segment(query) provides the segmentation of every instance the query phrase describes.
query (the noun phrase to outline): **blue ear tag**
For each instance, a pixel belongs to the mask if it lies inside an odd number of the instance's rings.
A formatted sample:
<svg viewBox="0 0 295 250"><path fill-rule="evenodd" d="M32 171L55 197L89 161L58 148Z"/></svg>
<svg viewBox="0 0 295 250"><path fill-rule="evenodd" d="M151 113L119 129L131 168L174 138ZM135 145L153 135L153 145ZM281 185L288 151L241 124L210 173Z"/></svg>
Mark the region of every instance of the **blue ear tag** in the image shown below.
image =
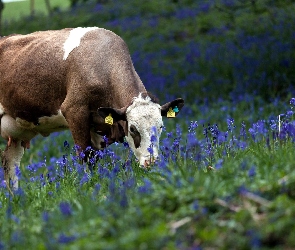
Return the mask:
<svg viewBox="0 0 295 250"><path fill-rule="evenodd" d="M179 110L177 106L176 105L173 109L173 111L177 113L178 111L179 113Z"/></svg>

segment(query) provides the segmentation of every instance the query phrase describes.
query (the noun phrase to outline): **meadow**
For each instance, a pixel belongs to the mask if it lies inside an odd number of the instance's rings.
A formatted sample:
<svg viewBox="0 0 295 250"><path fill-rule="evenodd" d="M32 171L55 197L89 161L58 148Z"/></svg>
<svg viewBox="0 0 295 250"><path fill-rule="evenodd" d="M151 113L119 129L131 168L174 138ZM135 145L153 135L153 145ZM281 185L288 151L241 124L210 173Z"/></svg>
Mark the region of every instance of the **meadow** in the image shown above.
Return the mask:
<svg viewBox="0 0 295 250"><path fill-rule="evenodd" d="M18 1L4 2L5 6L3 13L3 17L4 21L14 20L18 20L22 18L24 18L31 15L31 9L30 0L25 0L21 1ZM47 12L46 5L44 0L34 0L34 13L38 15L42 15L47 14ZM64 10L69 7L69 1L50 0L50 7L54 10L62 9Z"/></svg>
<svg viewBox="0 0 295 250"><path fill-rule="evenodd" d="M165 127L160 143L161 154L157 162L149 169L140 168L127 143L114 145L95 153L92 172L86 171L76 155L70 132L55 133L46 138L38 137L33 140L30 149L26 151L19 172L21 187L12 198L4 184L2 167L0 170L0 249L128 249L295 249L295 168L294 140L295 136L294 111L295 107L294 71L295 61L294 48L295 4L288 0L277 1L265 0L248 1L228 0L213 0L203 1L181 0L144 1L128 0L121 2L109 0L85 3L67 11L57 9L51 17L41 14L16 20L8 20L3 23L3 31L6 35L12 33L27 33L37 30L57 29L65 27L96 26L107 28L118 34L127 42L135 68L148 90L157 95L162 103L176 97L185 98L185 107L176 119L164 121ZM6 143L2 140L0 145L3 149Z"/></svg>

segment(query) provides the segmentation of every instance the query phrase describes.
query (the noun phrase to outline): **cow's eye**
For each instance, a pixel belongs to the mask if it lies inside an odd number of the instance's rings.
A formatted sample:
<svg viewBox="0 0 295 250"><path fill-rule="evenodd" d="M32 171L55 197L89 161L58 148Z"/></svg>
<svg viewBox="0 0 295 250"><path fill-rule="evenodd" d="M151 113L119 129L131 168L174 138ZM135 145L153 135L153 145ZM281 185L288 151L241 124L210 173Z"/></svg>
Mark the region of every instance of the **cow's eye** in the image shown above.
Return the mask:
<svg viewBox="0 0 295 250"><path fill-rule="evenodd" d="M137 130L135 126L133 125L130 126L130 131L131 133L135 133Z"/></svg>

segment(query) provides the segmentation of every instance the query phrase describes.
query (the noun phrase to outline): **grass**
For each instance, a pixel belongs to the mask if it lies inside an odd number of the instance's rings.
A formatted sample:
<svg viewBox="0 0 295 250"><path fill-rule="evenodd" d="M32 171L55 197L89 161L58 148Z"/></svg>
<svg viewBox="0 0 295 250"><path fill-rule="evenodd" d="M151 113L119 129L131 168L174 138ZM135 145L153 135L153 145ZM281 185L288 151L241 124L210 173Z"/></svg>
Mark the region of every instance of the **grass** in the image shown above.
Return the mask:
<svg viewBox="0 0 295 250"><path fill-rule="evenodd" d="M25 18L23 17L28 16L31 14L30 5L30 1L26 0L27 1L14 2L4 3L3 19L4 21L13 20L18 20L21 18ZM63 10L69 7L70 4L69 1L50 0L50 4L52 9L61 9ZM47 12L46 5L44 0L35 0L35 13L38 14L48 14Z"/></svg>
<svg viewBox="0 0 295 250"><path fill-rule="evenodd" d="M147 88L159 96L163 103L175 96L182 96L187 103L177 119L164 121L166 128L161 138L160 147L161 155L159 161L149 170L140 169L129 147L114 145L96 154L99 159L92 173L84 171L85 167L79 162L73 149L73 142L68 132L52 135L46 138L39 137L33 140L31 149L26 152L21 165L21 188L14 197L10 196L3 182L3 172L1 168L0 217L0 249L21 249L25 247L41 249L259 249L291 249L295 247L294 208L295 159L294 148L295 131L293 114L294 102L289 100L294 96L294 52L293 48L294 26L294 2L285 0L278 2L262 0L248 2L234 1L150 1L140 5L137 1L129 0L124 3L109 0L106 4L87 3L67 12L56 12L51 18L39 15L34 18L25 17L21 22L7 21L2 29L6 33L26 33L36 30L95 25L113 30L124 38L130 49L135 67ZM283 122L279 125L278 116L282 114Z"/></svg>

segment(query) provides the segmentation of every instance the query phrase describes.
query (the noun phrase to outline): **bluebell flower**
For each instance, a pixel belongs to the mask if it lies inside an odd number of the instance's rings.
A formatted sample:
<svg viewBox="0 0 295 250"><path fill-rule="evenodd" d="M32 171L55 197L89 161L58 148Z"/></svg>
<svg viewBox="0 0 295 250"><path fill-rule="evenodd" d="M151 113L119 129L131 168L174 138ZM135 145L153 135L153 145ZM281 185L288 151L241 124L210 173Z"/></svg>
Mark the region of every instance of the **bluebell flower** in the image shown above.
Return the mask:
<svg viewBox="0 0 295 250"><path fill-rule="evenodd" d="M95 191L98 192L100 191L101 187L101 186L98 182L95 186Z"/></svg>
<svg viewBox="0 0 295 250"><path fill-rule="evenodd" d="M239 188L238 186L238 190L237 190L240 195L244 195L245 193L249 192L247 188L243 185L242 184Z"/></svg>
<svg viewBox="0 0 295 250"><path fill-rule="evenodd" d="M154 154L153 145L152 143L147 149L151 156L152 155Z"/></svg>
<svg viewBox="0 0 295 250"><path fill-rule="evenodd" d="M227 141L228 136L228 132L220 132L218 135L217 139L217 143L220 144L221 144Z"/></svg>
<svg viewBox="0 0 295 250"><path fill-rule="evenodd" d="M277 126L276 121L275 120L271 120L270 123L270 129L273 130L273 131L278 129Z"/></svg>
<svg viewBox="0 0 295 250"><path fill-rule="evenodd" d="M74 151L80 151L81 147L78 145L74 145L73 149L74 147Z"/></svg>
<svg viewBox="0 0 295 250"><path fill-rule="evenodd" d="M103 9L103 5L99 3L97 3L93 9L94 12L101 12Z"/></svg>
<svg viewBox="0 0 295 250"><path fill-rule="evenodd" d="M152 189L152 184L150 180L146 178L144 178L144 185L143 185L139 187L138 188L139 193L149 193Z"/></svg>
<svg viewBox="0 0 295 250"><path fill-rule="evenodd" d="M163 157L161 154L160 159L158 162L158 167L161 169L165 169L167 167L168 163L167 157L166 159L164 155Z"/></svg>
<svg viewBox="0 0 295 250"><path fill-rule="evenodd" d="M0 188L6 188L6 181L5 180L1 180L0 184Z"/></svg>
<svg viewBox="0 0 295 250"><path fill-rule="evenodd" d="M199 143L195 134L193 134L189 133L187 136L187 149L195 148L195 147L199 145Z"/></svg>
<svg viewBox="0 0 295 250"><path fill-rule="evenodd" d="M115 165L112 170L111 173L112 177L118 176L116 175L120 172L120 168L119 164L115 164Z"/></svg>
<svg viewBox="0 0 295 250"><path fill-rule="evenodd" d="M21 171L19 166L16 166L15 171L16 176L20 179L21 177Z"/></svg>
<svg viewBox="0 0 295 250"><path fill-rule="evenodd" d="M26 195L25 194L24 190L20 187L15 191L15 195L22 196Z"/></svg>
<svg viewBox="0 0 295 250"><path fill-rule="evenodd" d="M61 213L65 216L71 216L72 214L72 209L70 203L66 202L61 202L59 206L60 208Z"/></svg>
<svg viewBox="0 0 295 250"><path fill-rule="evenodd" d="M247 233L247 235L250 239L250 248L253 249L259 249L261 246L261 240L260 240L258 232L257 232L253 230L248 230Z"/></svg>
<svg viewBox="0 0 295 250"><path fill-rule="evenodd" d="M154 125L151 130L151 136L150 141L152 144L156 144L157 142L157 138L158 132L156 127Z"/></svg>
<svg viewBox="0 0 295 250"><path fill-rule="evenodd" d="M257 167L253 166L249 169L248 174L249 177L254 177L256 174L256 168Z"/></svg>
<svg viewBox="0 0 295 250"><path fill-rule="evenodd" d="M166 136L167 134L167 138L172 138L173 137L173 133L171 132L167 132Z"/></svg>
<svg viewBox="0 0 295 250"><path fill-rule="evenodd" d="M288 111L287 110L286 115L288 118L292 117L293 113L293 111L289 110L291 111Z"/></svg>
<svg viewBox="0 0 295 250"><path fill-rule="evenodd" d="M197 132L195 131L198 126L198 125L197 121L191 121L188 129L188 132L194 134Z"/></svg>
<svg viewBox="0 0 295 250"><path fill-rule="evenodd" d="M217 169L217 170L221 168L222 168L223 163L223 159L219 159L216 163L215 165L215 169Z"/></svg>
<svg viewBox="0 0 295 250"><path fill-rule="evenodd" d="M229 132L233 132L233 131L235 128L234 123L234 119L230 118L227 119L227 124L228 130Z"/></svg>
<svg viewBox="0 0 295 250"><path fill-rule="evenodd" d="M18 243L18 244L22 244L24 240L24 237L22 233L20 232L22 231L14 231L11 236L11 242Z"/></svg>
<svg viewBox="0 0 295 250"><path fill-rule="evenodd" d="M246 160L242 161L241 165L241 169L244 170L246 170L247 166L247 162L245 161Z"/></svg>
<svg viewBox="0 0 295 250"><path fill-rule="evenodd" d="M295 98L291 98L290 103L292 106L295 106Z"/></svg>
<svg viewBox="0 0 295 250"><path fill-rule="evenodd" d="M64 147L67 149L69 149L70 145L69 145L68 141L65 140L64 143Z"/></svg>
<svg viewBox="0 0 295 250"><path fill-rule="evenodd" d="M42 214L42 218L44 222L48 222L49 220L49 213L46 211L45 210Z"/></svg>
<svg viewBox="0 0 295 250"><path fill-rule="evenodd" d="M20 220L17 216L16 217L13 213L10 218L12 219L10 220L13 220L16 224L20 224Z"/></svg>
<svg viewBox="0 0 295 250"><path fill-rule="evenodd" d="M7 249L4 244L4 242L3 244L0 240L0 250L4 250Z"/></svg>
<svg viewBox="0 0 295 250"><path fill-rule="evenodd" d="M80 157L80 158L84 159L85 158L85 154L82 150L82 153L81 151L79 155Z"/></svg>
<svg viewBox="0 0 295 250"><path fill-rule="evenodd" d="M72 242L76 240L78 238L75 236L68 236L63 233L61 233L58 238L58 243L65 244L71 243Z"/></svg>
<svg viewBox="0 0 295 250"><path fill-rule="evenodd" d="M152 17L154 18L150 18L149 21L149 25L153 28L157 27L159 22L157 17Z"/></svg>
<svg viewBox="0 0 295 250"><path fill-rule="evenodd" d="M84 174L81 180L80 181L80 186L81 186L87 182L89 181L89 177L87 173L84 173Z"/></svg>
<svg viewBox="0 0 295 250"><path fill-rule="evenodd" d="M121 207L123 208L127 208L128 206L128 200L126 192L123 188L120 193L120 202L119 202Z"/></svg>
<svg viewBox="0 0 295 250"><path fill-rule="evenodd" d="M246 139L247 136L246 131L246 126L244 122L244 120L241 125L240 134L241 137L245 139Z"/></svg>
<svg viewBox="0 0 295 250"><path fill-rule="evenodd" d="M207 13L209 10L211 6L212 5L208 2L204 2L206 3L201 3L199 7L202 12Z"/></svg>
<svg viewBox="0 0 295 250"><path fill-rule="evenodd" d="M194 211L198 210L199 208L199 204L198 200L196 200L192 203L192 207Z"/></svg>

